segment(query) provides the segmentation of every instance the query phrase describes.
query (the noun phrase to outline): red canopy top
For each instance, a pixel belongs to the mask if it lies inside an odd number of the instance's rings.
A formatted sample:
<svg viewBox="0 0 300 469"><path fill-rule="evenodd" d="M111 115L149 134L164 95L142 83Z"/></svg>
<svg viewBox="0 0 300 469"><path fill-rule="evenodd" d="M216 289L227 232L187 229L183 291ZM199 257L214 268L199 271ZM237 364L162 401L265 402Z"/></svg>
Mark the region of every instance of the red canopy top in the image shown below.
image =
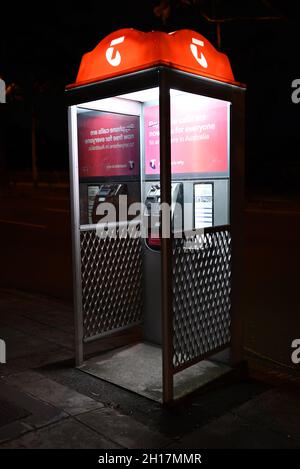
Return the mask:
<svg viewBox="0 0 300 469"><path fill-rule="evenodd" d="M82 58L76 81L71 87L102 80L159 65L163 65L224 82L236 84L228 57L224 54L217 51L212 44L199 33L185 29L170 33L153 31L145 33L134 29L120 29L105 37L92 51L85 54Z"/></svg>

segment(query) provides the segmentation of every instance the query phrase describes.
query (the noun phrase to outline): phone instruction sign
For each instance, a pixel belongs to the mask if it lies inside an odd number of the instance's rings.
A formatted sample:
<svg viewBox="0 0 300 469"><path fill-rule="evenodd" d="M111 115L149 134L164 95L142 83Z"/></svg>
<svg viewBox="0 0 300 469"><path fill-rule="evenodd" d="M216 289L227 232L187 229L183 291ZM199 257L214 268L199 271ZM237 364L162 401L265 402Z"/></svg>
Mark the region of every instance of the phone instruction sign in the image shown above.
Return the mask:
<svg viewBox="0 0 300 469"><path fill-rule="evenodd" d="M194 199L195 221L195 229L205 228L213 226L213 183L199 183L194 185Z"/></svg>

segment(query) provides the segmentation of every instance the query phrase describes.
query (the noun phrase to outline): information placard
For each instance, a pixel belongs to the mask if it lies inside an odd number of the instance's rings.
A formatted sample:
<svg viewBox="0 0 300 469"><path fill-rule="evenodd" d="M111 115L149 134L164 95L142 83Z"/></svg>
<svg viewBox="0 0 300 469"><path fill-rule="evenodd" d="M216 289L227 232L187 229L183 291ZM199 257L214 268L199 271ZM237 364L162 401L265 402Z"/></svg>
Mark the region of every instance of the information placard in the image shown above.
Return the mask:
<svg viewBox="0 0 300 469"><path fill-rule="evenodd" d="M194 186L194 209L195 229L205 228L213 226L213 183L195 183Z"/></svg>
<svg viewBox="0 0 300 469"><path fill-rule="evenodd" d="M95 198L99 192L99 186L97 185L89 185L88 188L88 221L90 224L93 223L92 217L94 204L95 202Z"/></svg>

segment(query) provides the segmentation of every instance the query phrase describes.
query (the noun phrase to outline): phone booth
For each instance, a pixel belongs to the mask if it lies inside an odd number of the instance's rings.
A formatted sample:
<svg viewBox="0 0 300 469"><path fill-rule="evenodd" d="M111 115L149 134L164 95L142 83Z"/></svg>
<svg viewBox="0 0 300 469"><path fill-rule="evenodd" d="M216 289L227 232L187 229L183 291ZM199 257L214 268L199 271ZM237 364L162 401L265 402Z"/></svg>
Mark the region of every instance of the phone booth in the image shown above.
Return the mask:
<svg viewBox="0 0 300 469"><path fill-rule="evenodd" d="M235 81L228 58L217 50L199 33L187 29L168 34L163 32L142 32L132 29L121 29L104 38L95 49L83 56L75 85L68 86L66 91L68 103L73 250L76 347L76 365L83 371L157 401L168 403L225 375L242 361L242 296L241 281L244 150L244 86ZM87 344L94 341L93 356L86 353Z"/></svg>

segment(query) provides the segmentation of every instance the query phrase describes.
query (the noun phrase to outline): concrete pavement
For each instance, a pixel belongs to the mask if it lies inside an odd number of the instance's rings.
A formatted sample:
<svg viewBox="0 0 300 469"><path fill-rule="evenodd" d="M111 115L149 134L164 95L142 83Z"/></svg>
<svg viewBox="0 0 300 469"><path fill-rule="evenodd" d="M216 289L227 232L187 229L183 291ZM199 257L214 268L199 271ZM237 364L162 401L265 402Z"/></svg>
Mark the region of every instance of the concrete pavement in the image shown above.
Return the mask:
<svg viewBox="0 0 300 469"><path fill-rule="evenodd" d="M300 448L300 387L296 379L271 379L274 375L260 371L259 379L252 376L227 384L203 394L199 393L172 408L163 408L158 404L88 375L74 368L72 309L68 304L45 297L8 290L2 290L0 296L0 337L7 342L7 364L0 364L0 448L148 448L171 449L198 448Z"/></svg>

